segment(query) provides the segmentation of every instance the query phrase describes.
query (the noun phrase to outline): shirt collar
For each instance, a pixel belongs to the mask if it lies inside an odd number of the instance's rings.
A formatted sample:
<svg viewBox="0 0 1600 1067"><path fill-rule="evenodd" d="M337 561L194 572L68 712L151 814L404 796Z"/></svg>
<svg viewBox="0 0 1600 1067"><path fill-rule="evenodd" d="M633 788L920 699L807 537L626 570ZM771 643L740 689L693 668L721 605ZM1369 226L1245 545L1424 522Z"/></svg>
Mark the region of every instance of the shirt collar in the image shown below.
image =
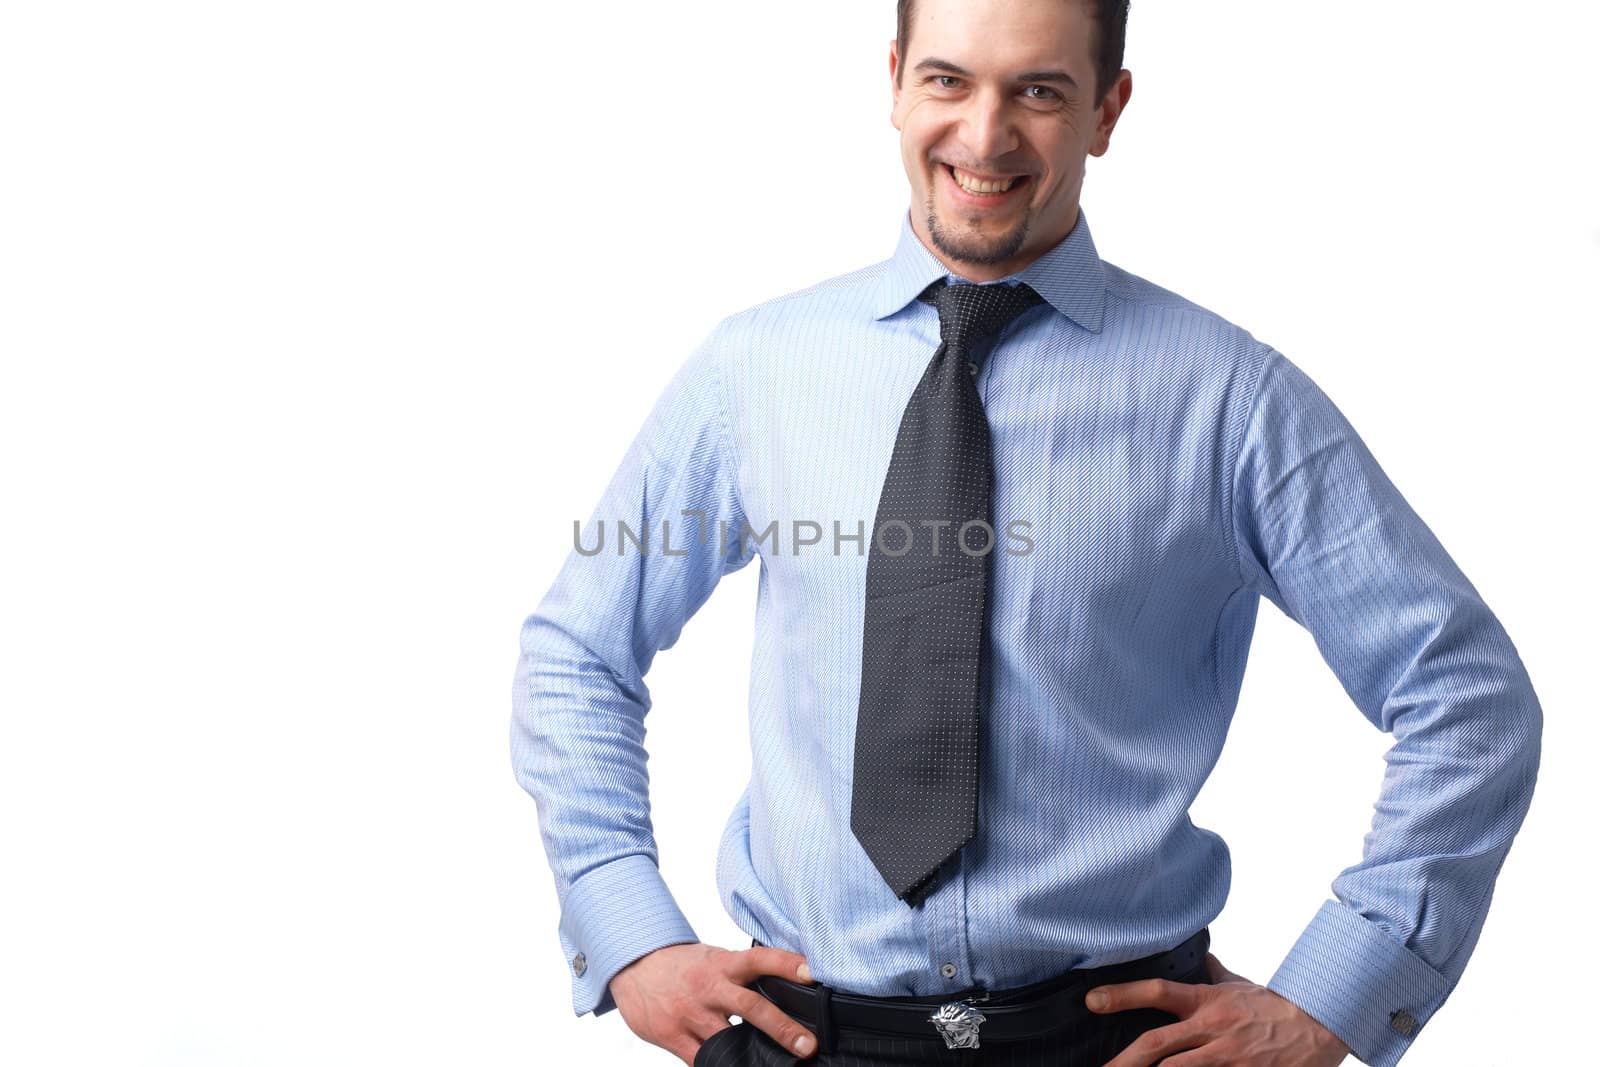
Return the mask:
<svg viewBox="0 0 1600 1067"><path fill-rule="evenodd" d="M1091 333L1102 331L1105 283L1101 262L1094 245L1084 211L1080 206L1075 227L1065 238L1020 271L1008 276L1001 281L1028 283L1051 306ZM874 318L882 319L897 312L919 296L928 285L943 277L954 277L928 249L913 230L909 209L902 217L898 245L881 278L874 308Z"/></svg>

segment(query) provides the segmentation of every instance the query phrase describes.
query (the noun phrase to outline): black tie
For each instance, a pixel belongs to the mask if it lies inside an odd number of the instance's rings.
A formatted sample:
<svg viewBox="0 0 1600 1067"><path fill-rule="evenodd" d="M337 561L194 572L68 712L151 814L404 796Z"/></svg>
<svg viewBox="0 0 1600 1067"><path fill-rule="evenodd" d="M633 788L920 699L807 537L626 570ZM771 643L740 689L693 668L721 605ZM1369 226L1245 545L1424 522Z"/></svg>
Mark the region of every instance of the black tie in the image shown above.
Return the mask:
<svg viewBox="0 0 1600 1067"><path fill-rule="evenodd" d="M895 894L914 907L934 888L939 870L977 831L980 700L991 535L991 444L988 424L974 378L984 355L1009 323L1043 298L1026 285L948 283L940 279L919 296L939 309L941 341L905 408L878 506L867 570L861 684L854 759L851 828Z"/></svg>

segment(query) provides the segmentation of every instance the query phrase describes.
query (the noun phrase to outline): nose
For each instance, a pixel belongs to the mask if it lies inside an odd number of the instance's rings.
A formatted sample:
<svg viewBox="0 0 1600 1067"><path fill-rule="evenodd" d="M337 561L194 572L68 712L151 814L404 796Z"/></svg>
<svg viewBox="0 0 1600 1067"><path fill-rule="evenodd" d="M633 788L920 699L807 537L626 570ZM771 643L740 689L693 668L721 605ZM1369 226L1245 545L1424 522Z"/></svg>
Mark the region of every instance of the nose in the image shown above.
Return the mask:
<svg viewBox="0 0 1600 1067"><path fill-rule="evenodd" d="M967 101L963 124L965 147L974 160L992 161L1000 158L1015 150L1019 142L1008 101L1001 91L989 87L972 94Z"/></svg>

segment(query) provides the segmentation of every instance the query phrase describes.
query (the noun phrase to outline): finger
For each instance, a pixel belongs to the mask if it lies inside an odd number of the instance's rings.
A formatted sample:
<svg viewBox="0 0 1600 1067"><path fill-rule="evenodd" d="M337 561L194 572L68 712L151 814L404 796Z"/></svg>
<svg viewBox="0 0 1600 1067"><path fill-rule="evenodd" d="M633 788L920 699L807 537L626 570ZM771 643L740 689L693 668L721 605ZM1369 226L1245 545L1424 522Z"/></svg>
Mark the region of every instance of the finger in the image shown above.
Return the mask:
<svg viewBox="0 0 1600 1067"><path fill-rule="evenodd" d="M715 1015L707 1022L691 1024L686 1027L690 1033L696 1036L699 1042L708 1041L725 1029L729 1029L733 1025L730 1019L720 1015Z"/></svg>
<svg viewBox="0 0 1600 1067"><path fill-rule="evenodd" d="M768 946L758 946L733 952L733 966L730 977L739 984L746 984L761 974L769 974L804 983L810 983L812 979L809 969L804 969L807 960L803 955Z"/></svg>
<svg viewBox="0 0 1600 1067"><path fill-rule="evenodd" d="M1203 1046L1207 1040L1207 1033L1196 1024L1185 1021L1158 1027L1142 1034L1104 1067L1147 1067L1162 1062L1165 1057L1177 1052Z"/></svg>
<svg viewBox="0 0 1600 1067"><path fill-rule="evenodd" d="M1132 1008L1156 1008L1181 1017L1186 1017L1194 1012L1207 996L1214 995L1209 986L1175 982L1163 979L1145 979L1139 981L1094 987L1086 995L1086 1007L1100 1013L1123 1011Z"/></svg>
<svg viewBox="0 0 1600 1067"><path fill-rule="evenodd" d="M700 1047L725 1030L731 1028L729 1020L719 1015L714 1015L705 1020L698 1020L685 1026L688 1036L661 1046L691 1066L698 1059Z"/></svg>
<svg viewBox="0 0 1600 1067"><path fill-rule="evenodd" d="M744 987L738 987L731 997L729 1011L768 1035L782 1047L801 1057L809 1056L816 1048L815 1036L810 1031L762 995Z"/></svg>
<svg viewBox="0 0 1600 1067"><path fill-rule="evenodd" d="M683 1040L664 1046L667 1050L691 1067L698 1058L701 1046L716 1034L713 1033L698 1041L688 1040Z"/></svg>
<svg viewBox="0 0 1600 1067"><path fill-rule="evenodd" d="M1163 1060L1160 1067L1233 1067L1233 1062L1229 1058L1211 1053L1208 1046L1189 1051Z"/></svg>

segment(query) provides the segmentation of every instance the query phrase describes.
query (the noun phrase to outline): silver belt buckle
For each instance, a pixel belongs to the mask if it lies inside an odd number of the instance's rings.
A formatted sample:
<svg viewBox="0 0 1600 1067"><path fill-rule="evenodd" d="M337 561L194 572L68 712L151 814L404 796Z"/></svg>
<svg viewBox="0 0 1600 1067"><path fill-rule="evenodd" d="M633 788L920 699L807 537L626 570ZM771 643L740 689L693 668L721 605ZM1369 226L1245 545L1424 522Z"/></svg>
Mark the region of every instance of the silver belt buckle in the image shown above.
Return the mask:
<svg viewBox="0 0 1600 1067"><path fill-rule="evenodd" d="M986 992L981 996L965 998L961 1001L943 1004L929 1018L935 1028L943 1038L948 1049L979 1048L979 1025L987 1019L972 1003L988 999Z"/></svg>

